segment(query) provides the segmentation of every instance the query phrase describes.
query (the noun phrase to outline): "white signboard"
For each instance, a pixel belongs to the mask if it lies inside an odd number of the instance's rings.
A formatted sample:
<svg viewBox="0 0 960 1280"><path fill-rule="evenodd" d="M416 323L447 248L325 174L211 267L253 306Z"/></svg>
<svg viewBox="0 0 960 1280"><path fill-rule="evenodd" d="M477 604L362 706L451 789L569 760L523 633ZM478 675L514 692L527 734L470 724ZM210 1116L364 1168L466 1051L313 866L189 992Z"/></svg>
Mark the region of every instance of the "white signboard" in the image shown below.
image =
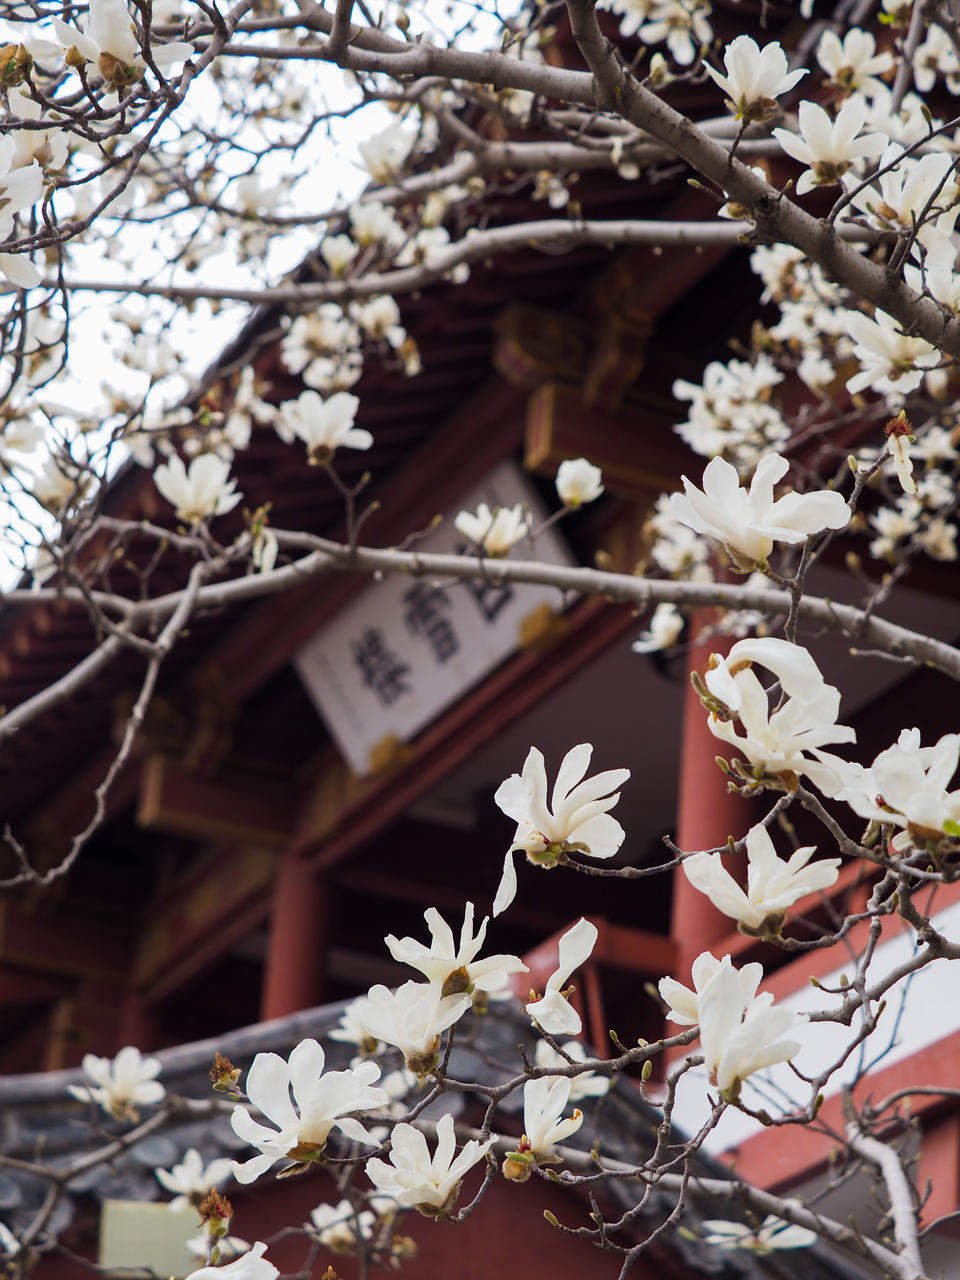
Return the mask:
<svg viewBox="0 0 960 1280"><path fill-rule="evenodd" d="M322 628L293 659L307 690L353 770L360 775L371 773L393 743L408 741L518 648L525 621L545 607L556 610L561 602L557 590L533 585L498 585L481 582L443 583L395 574L369 588ZM536 527L547 513L514 464L503 463L464 497L435 530L415 544L418 551L449 554L469 551L466 541L454 528L453 518L460 509L474 510L481 501L493 508L525 503ZM537 538L536 557L549 563L568 564L573 561L562 539L551 528Z"/></svg>

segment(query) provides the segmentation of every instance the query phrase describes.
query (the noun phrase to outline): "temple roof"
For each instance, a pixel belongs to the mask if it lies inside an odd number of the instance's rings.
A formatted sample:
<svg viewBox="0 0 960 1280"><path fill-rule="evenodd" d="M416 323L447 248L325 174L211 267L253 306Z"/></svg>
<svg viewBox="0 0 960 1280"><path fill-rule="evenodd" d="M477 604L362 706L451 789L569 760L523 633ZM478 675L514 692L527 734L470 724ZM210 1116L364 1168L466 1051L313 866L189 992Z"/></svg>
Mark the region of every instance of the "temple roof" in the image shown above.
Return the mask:
<svg viewBox="0 0 960 1280"><path fill-rule="evenodd" d="M67 1096L67 1085L84 1083L82 1072L75 1070L0 1077L0 1154L65 1166L124 1129ZM164 1195L154 1175L155 1167L171 1167L189 1146L198 1148L207 1160L222 1155L237 1157L246 1147L233 1133L224 1115L178 1121L72 1182L54 1220L54 1229L63 1230L75 1219L90 1218L101 1199L160 1200ZM732 1219L738 1215L730 1202L697 1192L695 1176L727 1179L730 1171L702 1153L696 1156L683 1232L673 1230L661 1237L662 1247L695 1274L715 1276L720 1280L762 1280L793 1275L808 1280L861 1280L868 1274L839 1259L825 1246L779 1253L768 1260L750 1253L719 1250L697 1239L698 1224L708 1218ZM217 1050L246 1070L256 1052L271 1050L285 1056L304 1037L322 1040L330 1067L344 1068L350 1059L350 1047L328 1038L346 1006L339 1002L159 1052L160 1077L169 1094L197 1100L212 1097L208 1071ZM595 1146L609 1159L635 1162L643 1151L651 1149L660 1116L643 1098L634 1081L620 1076L604 1099L584 1099L585 1123L568 1144L586 1151ZM518 1004L498 1004L452 1053L448 1070L454 1078L499 1084L509 1075L491 1064L518 1061L517 1046L522 1043L531 1057L534 1041L529 1021ZM14 1229L23 1227L41 1203L44 1188L38 1179L7 1169L0 1172L0 1217ZM654 1192L639 1218L641 1232L653 1230L669 1213L676 1200L669 1192ZM472 1107L470 1098L458 1093L445 1095L423 1113L428 1122L448 1110L462 1115ZM498 1129L519 1133L519 1090L501 1109ZM632 1186L613 1179L607 1190L622 1210L636 1203ZM227 1189L233 1201L256 1196L257 1185L246 1189L231 1183ZM318 1199L329 1189L318 1181Z"/></svg>

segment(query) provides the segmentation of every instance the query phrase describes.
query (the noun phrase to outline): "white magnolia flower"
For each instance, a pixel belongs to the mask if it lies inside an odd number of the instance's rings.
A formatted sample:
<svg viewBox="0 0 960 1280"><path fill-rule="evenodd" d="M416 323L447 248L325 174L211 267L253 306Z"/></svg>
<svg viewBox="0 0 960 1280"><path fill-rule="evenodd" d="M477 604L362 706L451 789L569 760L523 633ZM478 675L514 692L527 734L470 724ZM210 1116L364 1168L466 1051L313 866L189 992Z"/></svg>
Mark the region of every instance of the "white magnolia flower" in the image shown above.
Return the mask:
<svg viewBox="0 0 960 1280"><path fill-rule="evenodd" d="M892 460L899 481L905 493L916 494L918 490L916 481L913 475L913 464L910 454L910 439L908 435L898 431L891 431L887 437L887 451Z"/></svg>
<svg viewBox="0 0 960 1280"><path fill-rule="evenodd" d="M774 636L737 641L725 658L714 654L704 677L705 686L721 706L708 715L708 726L713 735L735 747L746 758L757 776L797 775L807 771L810 763L805 751L820 759L826 744L856 741L854 729L836 724L840 703L840 690L827 684L807 649ZM767 692L754 672L754 664L767 668L777 678L782 701L772 710ZM737 733L737 723L744 732Z"/></svg>
<svg viewBox="0 0 960 1280"><path fill-rule="evenodd" d="M713 31L708 19L712 6L704 0L654 0L649 4L635 0L633 4L623 3L615 7L625 10L643 11L643 22L637 34L645 46L665 42L672 57L681 67L690 65L701 50L709 45L713 38ZM655 70L651 58L651 73ZM628 21L625 17L621 30Z"/></svg>
<svg viewBox="0 0 960 1280"><path fill-rule="evenodd" d="M847 172L843 178L844 186L852 190L851 203L865 214L868 223L881 230L912 231L917 224L929 220L931 211L944 215L936 221L941 230L951 230L958 212L952 207L957 189L956 180L952 173L954 157L944 152L928 154L919 158L905 157L897 164L893 164L904 151L900 144L892 144L880 156L878 168L887 169L869 186L859 190L861 179Z"/></svg>
<svg viewBox="0 0 960 1280"><path fill-rule="evenodd" d="M790 463L778 454L768 454L760 459L748 490L741 488L736 468L720 457L712 459L704 470L702 492L684 476L685 494L670 495L674 517L699 533L706 534L723 543L740 566L745 568L766 562L775 542L800 543L813 534L829 529L841 529L849 523L851 511L842 495L831 490L804 494L790 493L774 501L774 486L787 472Z"/></svg>
<svg viewBox="0 0 960 1280"><path fill-rule="evenodd" d="M9 1228L4 1224L0 1222L0 1258L11 1258L17 1255L20 1251L20 1246L19 1242Z"/></svg>
<svg viewBox="0 0 960 1280"><path fill-rule="evenodd" d="M402 345L406 337L406 330L402 327L400 309L394 298L389 295L381 295L353 305L352 316L368 336L374 339L386 340L392 347L397 348Z"/></svg>
<svg viewBox="0 0 960 1280"><path fill-rule="evenodd" d="M572 1081L566 1077L543 1077L527 1081L524 1087L524 1132L518 1150L528 1152L536 1164L558 1163L560 1158L550 1149L564 1141L580 1128L583 1120L582 1112L576 1108L571 1116L564 1118L563 1113L570 1099Z"/></svg>
<svg viewBox="0 0 960 1280"><path fill-rule="evenodd" d="M744 1224L722 1220L706 1220L701 1224L706 1233L702 1238L704 1243L726 1250L747 1250L761 1255L780 1250L808 1247L816 1243L818 1237L814 1231L791 1224L773 1215L768 1215L758 1229L753 1229Z"/></svg>
<svg viewBox="0 0 960 1280"><path fill-rule="evenodd" d="M558 946L558 967L548 980L544 994L539 1000L526 1004L526 1011L545 1033L552 1035L576 1035L580 1033L582 1025L580 1016L566 998L564 988L570 977L590 956L597 941L598 931L595 925L582 918L561 936Z"/></svg>
<svg viewBox="0 0 960 1280"><path fill-rule="evenodd" d="M81 1063L84 1074L93 1082L91 1086L68 1085L68 1092L75 1098L96 1104L115 1119L135 1122L138 1117L137 1107L157 1103L165 1096L165 1089L156 1078L162 1066L157 1057L143 1057L136 1047L128 1046L120 1050L113 1060L85 1054Z"/></svg>
<svg viewBox="0 0 960 1280"><path fill-rule="evenodd" d="M372 1143L368 1132L352 1113L374 1110L388 1102L384 1090L372 1086L380 1077L380 1066L368 1060L348 1070L324 1072L325 1054L316 1040L306 1039L294 1048L287 1063L276 1053L258 1053L247 1075L246 1092L250 1102L277 1128L269 1128L255 1121L245 1106L236 1106L230 1119L236 1135L262 1152L243 1163L231 1162L232 1174L243 1184L251 1183L280 1159L288 1158L298 1163L314 1161L324 1149L331 1130L338 1129L352 1141Z"/></svg>
<svg viewBox="0 0 960 1280"><path fill-rule="evenodd" d="M90 0L88 12L81 31L57 18L53 20L57 37L66 52L75 47L95 76L119 90L138 80L143 73L144 63L140 56L140 47L125 0ZM193 45L185 42L174 42L169 44L151 43L151 56L162 73L175 62L186 60L193 52Z"/></svg>
<svg viewBox="0 0 960 1280"><path fill-rule="evenodd" d="M943 516L937 516L931 520L921 532L920 542L925 552L933 558L942 561L952 561L958 558L957 542L958 530L956 526L947 522Z"/></svg>
<svg viewBox="0 0 960 1280"><path fill-rule="evenodd" d="M932 23L926 29L925 40L916 48L912 61L914 83L920 92L927 93L934 87L938 74L946 77L948 90L953 93L960 91L960 61L950 35L941 27Z"/></svg>
<svg viewBox="0 0 960 1280"><path fill-rule="evenodd" d="M396 121L366 141L359 143L358 149L363 162L373 179L380 183L388 183L394 180L401 171L415 140L415 134L401 121Z"/></svg>
<svg viewBox="0 0 960 1280"><path fill-rule="evenodd" d="M314 390L306 390L295 400L285 402L280 405L278 426L291 435L298 437L306 444L309 458L328 457L339 447L365 450L373 445L373 437L370 432L353 426L359 403L358 396L342 391L324 399Z"/></svg>
<svg viewBox="0 0 960 1280"><path fill-rule="evenodd" d="M350 1003L343 1011L338 1026L329 1033L331 1039L355 1045L361 1054L370 1055L376 1052L380 1042L367 1030L364 1018L364 1012L369 1002L367 996L361 996Z"/></svg>
<svg viewBox="0 0 960 1280"><path fill-rule="evenodd" d="M63 168L68 154L68 140L65 132L50 121L50 127L45 129L20 129L11 133L14 143L13 168L29 165L35 160L43 169L56 171ZM10 114L17 119L38 122L42 116L42 105L16 86L7 89Z"/></svg>
<svg viewBox="0 0 960 1280"><path fill-rule="evenodd" d="M340 276L345 272L359 251L359 247L350 236L342 233L325 237L320 241L319 252L334 276Z"/></svg>
<svg viewBox="0 0 960 1280"><path fill-rule="evenodd" d="M540 1039L536 1044L534 1058L536 1066L543 1068L566 1068L570 1066L568 1058L576 1062L586 1061L586 1052L581 1042L577 1040L570 1040L560 1046L563 1054L554 1049L546 1040ZM609 1090L612 1081L607 1077L598 1075L591 1070L570 1078L569 1101L574 1102L586 1097L603 1097ZM552 1082L556 1077L544 1077Z"/></svg>
<svg viewBox="0 0 960 1280"><path fill-rule="evenodd" d="M229 479L230 463L211 453L206 453L193 458L187 471L179 456L172 456L169 461L157 467L154 473L154 482L161 495L175 508L178 518L194 526L208 518L229 512L241 501L242 495L235 491L235 481Z"/></svg>
<svg viewBox="0 0 960 1280"><path fill-rule="evenodd" d="M8 240L13 231L13 216L25 209L32 207L40 197L43 187L43 170L35 158L29 163L17 163L17 140L8 133L0 138L0 241ZM40 282L40 273L26 255L19 253L0 253L0 274L17 287L28 288Z"/></svg>
<svg viewBox="0 0 960 1280"><path fill-rule="evenodd" d="M566 460L560 463L556 477L556 489L561 500L567 507L574 508L593 501L603 493L602 476L601 470L582 457L575 460Z"/></svg>
<svg viewBox="0 0 960 1280"><path fill-rule="evenodd" d="M355 203L348 211L353 238L362 248L378 242L388 245L396 243L402 234L402 230L397 222L393 209L377 201L371 200Z"/></svg>
<svg viewBox="0 0 960 1280"><path fill-rule="evenodd" d="M922 747L919 728L902 730L896 743L879 754L868 769L842 761L833 760L839 782L828 793L848 804L860 817L902 827L904 832L893 839L896 848L941 841L945 836L960 837L960 789L948 792L947 788L956 773L960 751L960 734L946 734L930 747Z"/></svg>
<svg viewBox="0 0 960 1280"><path fill-rule="evenodd" d="M264 1258L267 1247L263 1242L257 1242L250 1250L226 1265L208 1266L192 1272L186 1280L275 1280L279 1273L278 1268Z"/></svg>
<svg viewBox="0 0 960 1280"><path fill-rule="evenodd" d="M740 983L742 1004L745 1009L754 997L763 975L762 964L753 961L738 970L733 968L730 956L725 954L719 961L708 951L704 951L693 962L691 968L692 990L669 976L661 979L658 987L660 995L668 1007L668 1019L680 1026L695 1026L700 1019L699 1001L708 984L723 966L731 968Z"/></svg>
<svg viewBox="0 0 960 1280"><path fill-rule="evenodd" d="M848 99L833 120L820 105L807 100L800 102L798 110L799 136L785 129L774 129L773 133L786 153L807 166L796 184L796 193L801 195L818 186L833 185L839 182L841 176L859 159L880 155L886 144L886 139L882 134L859 135L866 120L866 106L862 99Z"/></svg>
<svg viewBox="0 0 960 1280"><path fill-rule="evenodd" d="M518 957L510 955L494 955L479 961L475 959L484 941L489 920L485 916L474 935L474 904L467 902L458 945L455 941L452 930L433 906L423 913L431 934L431 943L429 947L410 937L399 939L390 934L384 940L394 959L417 969L432 983L439 986L444 996L466 993L471 995L474 988L484 991L498 991L507 985L509 974L527 971L527 967Z"/></svg>
<svg viewBox="0 0 960 1280"><path fill-rule="evenodd" d="M896 508L890 507L879 507L869 518L869 524L881 535L870 542L870 554L877 558L895 559L898 543L918 533L923 510L921 503L911 495L903 495L898 501Z"/></svg>
<svg viewBox="0 0 960 1280"><path fill-rule="evenodd" d="M923 380L923 371L939 364L940 356L936 349L922 338L909 336L902 332L896 320L878 309L873 320L860 312L848 311L846 317L847 332L854 341L854 351L862 370L847 380L846 387L853 394L868 388L881 394L895 392L902 394L916 390Z"/></svg>
<svg viewBox="0 0 960 1280"><path fill-rule="evenodd" d="M724 867L721 853L702 852L685 859L682 865L688 881L711 900L722 911L750 931L762 931L780 923L787 908L809 893L827 888L835 882L839 874L840 859L824 859L807 866L817 847L813 846L798 849L786 861L779 858L766 827L757 823L746 834L748 861L748 884L746 892Z"/></svg>
<svg viewBox="0 0 960 1280"><path fill-rule="evenodd" d="M220 1253L221 1263L229 1261L249 1252L252 1247L249 1242L240 1237L232 1236L224 1236L217 1241L217 1246ZM186 1241L186 1248L191 1255L199 1259L207 1259L210 1243L208 1235L204 1232Z"/></svg>
<svg viewBox="0 0 960 1280"><path fill-rule="evenodd" d="M675 644L683 631L684 621L683 616L674 604L665 602L658 605L654 611L649 629L638 637L631 647L634 653L650 653L669 648Z"/></svg>
<svg viewBox="0 0 960 1280"><path fill-rule="evenodd" d="M433 1065L441 1034L471 1008L471 997L465 993L443 996L440 985L408 981L393 992L381 984L371 988L360 1014L370 1036L402 1051L407 1067L421 1075Z"/></svg>
<svg viewBox="0 0 960 1280"><path fill-rule="evenodd" d="M553 867L565 853L573 852L602 860L612 857L619 849L625 836L623 828L608 812L619 800L619 788L631 775L627 769L605 771L589 779L585 778L593 749L590 744L578 744L567 753L559 768L549 807L547 803L547 781L543 754L531 746L520 775L513 774L501 784L494 797L496 805L518 824L513 841L505 857L503 872L493 906L493 916L499 915L515 898L517 885L513 854L522 849L533 864Z"/></svg>
<svg viewBox="0 0 960 1280"><path fill-rule="evenodd" d="M786 1036L796 1028L795 1015L790 1009L773 1007L773 995L764 992L744 1005L742 977L730 966L721 964L698 996L698 1016L701 1046L710 1083L717 1087L721 1095L732 1101L737 1099L741 1082L755 1072L777 1063L790 1060L800 1049L800 1041Z"/></svg>
<svg viewBox="0 0 960 1280"><path fill-rule="evenodd" d="M493 511L484 503L480 503L475 514L463 510L455 517L454 524L456 529L473 544L481 548L487 556L504 556L512 546L526 538L530 529L529 516L525 508L520 503L511 508L499 507Z"/></svg>
<svg viewBox="0 0 960 1280"><path fill-rule="evenodd" d="M196 1204L215 1188L220 1186L231 1175L231 1161L227 1158L214 1159L206 1166L197 1148L190 1148L185 1152L181 1163L174 1165L169 1171L162 1168L155 1168L155 1176L165 1190L173 1194L175 1198L167 1206L172 1209L186 1208L191 1204Z"/></svg>
<svg viewBox="0 0 960 1280"><path fill-rule="evenodd" d="M766 118L776 109L776 99L794 87L807 72L805 68L789 71L786 56L779 42L770 43L761 49L751 37L742 35L737 37L726 47L724 55L725 76L706 64L707 73L728 96L728 104L738 119L757 120Z"/></svg>
<svg viewBox="0 0 960 1280"><path fill-rule="evenodd" d="M394 1127L389 1155L390 1163L374 1157L367 1161L366 1172L380 1194L391 1199L400 1207L415 1207L421 1212L434 1217L450 1214L455 1206L461 1182L468 1171L485 1157L494 1140L467 1142L457 1155L453 1116L447 1111L436 1124L436 1149L431 1156L424 1134L412 1125L401 1123Z"/></svg>
<svg viewBox="0 0 960 1280"><path fill-rule="evenodd" d="M847 31L842 41L834 31L828 28L821 37L817 49L817 61L835 85L847 93L859 90L870 96L886 88L878 78L893 69L893 54L887 50L877 55L874 36L870 32L855 27Z"/></svg>
<svg viewBox="0 0 960 1280"><path fill-rule="evenodd" d="M336 1205L324 1203L317 1206L310 1212L310 1224L306 1227L313 1230L321 1244L335 1253L349 1255L355 1251L360 1240L366 1240L372 1238L377 1216L370 1210L356 1210L349 1200L342 1200Z"/></svg>

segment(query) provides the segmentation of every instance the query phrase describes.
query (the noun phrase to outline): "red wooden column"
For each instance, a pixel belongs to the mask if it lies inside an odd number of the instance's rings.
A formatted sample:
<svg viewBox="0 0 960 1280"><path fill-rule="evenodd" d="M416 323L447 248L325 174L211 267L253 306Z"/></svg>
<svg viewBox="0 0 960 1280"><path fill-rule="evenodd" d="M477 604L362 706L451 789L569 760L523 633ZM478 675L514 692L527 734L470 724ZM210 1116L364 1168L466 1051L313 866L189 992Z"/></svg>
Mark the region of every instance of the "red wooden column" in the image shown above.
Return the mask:
<svg viewBox="0 0 960 1280"><path fill-rule="evenodd" d="M723 744L707 728L707 713L688 681L684 705L678 791L677 844L685 852L720 846L732 835L738 839L745 835L750 812L748 801L727 790L727 778L715 762ZM671 933L677 944L677 978L687 984L692 961L702 951L734 929L736 924L714 906L708 897L692 887L680 868L674 873ZM728 637L715 635L703 644L695 643L696 637L715 619L713 609L696 610L690 619L689 671L703 671L712 652L726 653L732 645ZM736 875L736 868L731 864L727 868Z"/></svg>
<svg viewBox="0 0 960 1280"><path fill-rule="evenodd" d="M291 850L282 854L278 860L269 925L269 940L264 970L261 1010L262 1020L280 1017L318 1004L321 996L323 964L328 918L328 894L326 884L297 852Z"/></svg>

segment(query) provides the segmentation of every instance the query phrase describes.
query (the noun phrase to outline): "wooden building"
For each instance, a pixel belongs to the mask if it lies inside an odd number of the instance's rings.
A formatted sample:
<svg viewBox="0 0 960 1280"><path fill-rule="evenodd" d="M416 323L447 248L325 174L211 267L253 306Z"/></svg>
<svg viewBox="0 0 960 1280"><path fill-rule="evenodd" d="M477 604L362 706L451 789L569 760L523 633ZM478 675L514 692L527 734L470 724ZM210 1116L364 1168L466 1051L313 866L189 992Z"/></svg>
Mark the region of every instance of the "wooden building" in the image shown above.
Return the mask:
<svg viewBox="0 0 960 1280"><path fill-rule="evenodd" d="M133 757L105 799L106 819L64 881L0 901L0 1072L70 1069L87 1050L109 1055L126 1043L157 1051L291 1015L403 977L382 946L384 933L420 933L425 905L456 917L467 898L488 909L512 826L492 804L495 788L537 744L553 767L575 742L593 741L597 767L631 767L618 814L629 834L620 859L637 865L665 858L661 837L670 832L684 849L711 847L747 830L752 808L726 790L704 714L687 678L722 641L696 642L707 616L691 620L683 652L648 659L629 652L639 621L628 608L601 600L513 599L522 616L511 639L498 634L485 669L436 689L427 669L407 672L395 696L353 672L372 700L352 741L367 767L354 769L310 697L307 654L343 638L355 619L382 617L382 627L411 628L385 584L333 574L248 605L200 616L170 660ZM380 504L363 528L365 542L390 546L490 485L513 486L550 511L557 463L583 455L603 468L606 497L561 526L555 554L630 572L645 557L644 526L655 497L703 467L671 431L681 412L669 393L674 377L695 378L756 315L759 291L742 249L581 249L557 257L528 250L475 269L467 285L439 284L403 301L403 322L422 350L423 372L414 379L371 361L360 384L359 424L375 435L369 454L337 457L345 481L373 473L364 497ZM529 955L533 986L554 968L555 938L581 913L598 923L600 942L579 983L586 1029L600 1048L611 1026L625 1042L662 1033L662 1010L643 988L668 972L685 980L700 949L763 961L777 998L791 998L844 963L830 950L792 958L740 933L681 877L645 880L643 888L522 867L517 903L490 932L495 949ZM0 813L40 866L56 863L88 821L141 669L129 654L21 731L0 751ZM889 743L902 724L921 722L926 739L957 728L956 712L938 675L852 660L839 638L814 642L828 680L845 690L843 720L856 726L865 756ZM321 472L268 428L258 428L233 469L249 510L269 501L275 526L338 535L342 501ZM91 650L93 635L82 609L41 602L0 613L0 704L11 707L53 682ZM756 1127L734 1134L717 1153L751 1181L775 1190L809 1184L827 1167L829 1140ZM575 191L586 216L705 217L715 206L676 178L651 185L593 173ZM917 1025L871 1078L877 1093L908 1083L952 1080L960 1057L960 1012ZM929 1217L960 1206L960 1111L934 1098L916 1100L925 1130L922 1159L934 1178ZM954 570L918 569L897 606L912 625L952 640L960 633ZM225 368L249 357L277 401L298 393L269 338L277 317L258 313L220 363ZM173 524L149 472L131 465L112 484L107 510L120 517ZM447 599L470 589L460 584L417 606L420 627L452 625ZM541 216L523 192L495 197L493 221ZM846 867L830 897L839 905L866 901L862 869ZM837 599L845 589L842 545L813 586ZM387 728L396 699L418 699L407 735ZM152 589L175 589L184 569L172 553L159 566ZM477 628L489 626L492 603L473 596ZM819 899L798 906L814 922L828 909ZM838 1119L841 1099L832 1093L823 1114ZM956 886L943 890L943 910L960 898Z"/></svg>

